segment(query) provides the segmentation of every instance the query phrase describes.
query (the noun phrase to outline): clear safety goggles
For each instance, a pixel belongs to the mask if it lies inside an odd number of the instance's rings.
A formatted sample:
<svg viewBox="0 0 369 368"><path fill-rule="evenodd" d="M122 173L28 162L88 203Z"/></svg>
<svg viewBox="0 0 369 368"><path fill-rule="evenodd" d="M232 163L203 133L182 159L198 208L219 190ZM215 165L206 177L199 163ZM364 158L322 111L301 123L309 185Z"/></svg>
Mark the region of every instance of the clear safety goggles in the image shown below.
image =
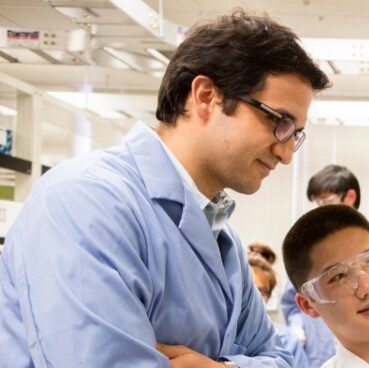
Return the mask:
<svg viewBox="0 0 369 368"><path fill-rule="evenodd" d="M301 288L302 293L319 303L333 303L354 294L360 285L365 286L369 290L369 250L344 262L338 264L314 278L304 283Z"/></svg>

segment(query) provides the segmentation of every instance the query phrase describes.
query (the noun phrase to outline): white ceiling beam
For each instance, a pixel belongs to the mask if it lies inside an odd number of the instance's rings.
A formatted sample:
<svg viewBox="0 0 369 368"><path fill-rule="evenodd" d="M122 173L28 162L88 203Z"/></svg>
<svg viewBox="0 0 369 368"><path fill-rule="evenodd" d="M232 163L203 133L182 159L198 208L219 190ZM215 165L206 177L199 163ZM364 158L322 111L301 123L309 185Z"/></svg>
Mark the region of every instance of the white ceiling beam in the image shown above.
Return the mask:
<svg viewBox="0 0 369 368"><path fill-rule="evenodd" d="M162 15L148 5L142 0L110 0L114 5L124 13L131 17L135 22L139 24L157 38L170 45L176 46L180 43L181 39L178 39L178 30L181 26L165 19Z"/></svg>

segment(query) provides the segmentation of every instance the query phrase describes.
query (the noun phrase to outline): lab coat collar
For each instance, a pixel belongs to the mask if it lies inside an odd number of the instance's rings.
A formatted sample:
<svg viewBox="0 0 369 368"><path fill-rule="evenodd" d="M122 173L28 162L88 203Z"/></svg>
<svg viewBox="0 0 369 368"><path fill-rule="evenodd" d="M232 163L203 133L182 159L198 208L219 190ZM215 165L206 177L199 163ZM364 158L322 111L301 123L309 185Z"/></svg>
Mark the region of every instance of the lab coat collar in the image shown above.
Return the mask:
<svg viewBox="0 0 369 368"><path fill-rule="evenodd" d="M182 184L181 179L171 161L167 155L159 140L154 137L147 126L143 123L139 122L130 131L126 138L127 144L134 158L149 194L152 199L167 199L184 204L184 187Z"/></svg>
<svg viewBox="0 0 369 368"><path fill-rule="evenodd" d="M206 217L190 191L185 188L181 179L173 164L162 146L159 140L155 138L144 123L138 123L132 129L128 135L126 141L129 149L133 156L146 187L149 194L152 199L157 199L160 204L165 203L162 207L177 225L181 233L195 251L213 272L218 279L224 292L231 302L232 299L230 287L221 258L219 248ZM178 216L178 211L182 209L181 216ZM167 200L175 202L172 206ZM179 202L183 206L178 206Z"/></svg>

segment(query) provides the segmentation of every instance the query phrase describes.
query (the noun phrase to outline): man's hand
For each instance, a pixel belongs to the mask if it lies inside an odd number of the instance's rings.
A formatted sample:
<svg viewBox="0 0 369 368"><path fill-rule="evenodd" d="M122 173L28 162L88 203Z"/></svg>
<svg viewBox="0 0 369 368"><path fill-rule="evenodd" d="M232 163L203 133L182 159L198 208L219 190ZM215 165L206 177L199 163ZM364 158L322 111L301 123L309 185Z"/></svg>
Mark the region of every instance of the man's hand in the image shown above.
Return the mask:
<svg viewBox="0 0 369 368"><path fill-rule="evenodd" d="M225 366L223 363L217 362L211 359L206 356L201 354L182 345L169 345L157 343L156 347L160 352L168 357L170 361L170 367L173 368L224 368Z"/></svg>

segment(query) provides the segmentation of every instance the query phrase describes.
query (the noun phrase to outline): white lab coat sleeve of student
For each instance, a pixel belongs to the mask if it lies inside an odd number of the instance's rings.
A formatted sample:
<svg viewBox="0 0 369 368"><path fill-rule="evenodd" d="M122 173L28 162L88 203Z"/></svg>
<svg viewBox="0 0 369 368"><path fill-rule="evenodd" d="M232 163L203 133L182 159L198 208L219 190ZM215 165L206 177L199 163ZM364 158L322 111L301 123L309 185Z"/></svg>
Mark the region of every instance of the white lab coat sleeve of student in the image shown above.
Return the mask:
<svg viewBox="0 0 369 368"><path fill-rule="evenodd" d="M7 295L6 305L0 304L3 308L0 319L4 329L0 334L0 367L5 368L44 368L48 367L95 368L141 367L160 368L169 367L169 360L155 349L155 334L147 316L145 306L149 302L152 289L152 280L143 261L145 240L139 228L137 220L125 203L106 185L80 180L54 185L47 188L44 194L41 189L26 205L20 217L9 235L9 252L5 252L3 263L0 268L3 279L0 297ZM20 302L15 303L15 288ZM29 348L31 357L27 357Z"/></svg>

